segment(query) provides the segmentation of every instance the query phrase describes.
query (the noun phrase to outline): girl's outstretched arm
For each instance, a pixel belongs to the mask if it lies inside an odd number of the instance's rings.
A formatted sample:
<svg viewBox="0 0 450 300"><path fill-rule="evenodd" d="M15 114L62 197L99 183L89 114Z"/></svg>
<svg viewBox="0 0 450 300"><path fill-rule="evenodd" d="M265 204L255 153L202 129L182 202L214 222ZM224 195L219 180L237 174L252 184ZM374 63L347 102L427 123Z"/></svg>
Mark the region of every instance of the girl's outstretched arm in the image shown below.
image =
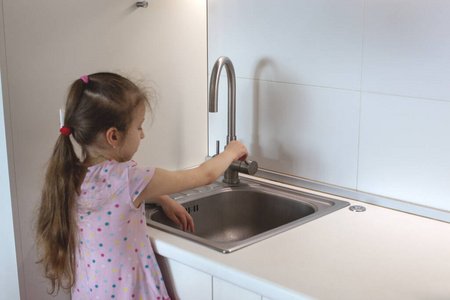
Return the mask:
<svg viewBox="0 0 450 300"><path fill-rule="evenodd" d="M203 163L198 167L193 169L178 171L170 171L157 168L150 182L133 203L137 208L144 200L195 188L212 183L222 174L223 174L230 164L238 160L245 160L248 154L246 147L241 142L235 141L231 141L222 153Z"/></svg>

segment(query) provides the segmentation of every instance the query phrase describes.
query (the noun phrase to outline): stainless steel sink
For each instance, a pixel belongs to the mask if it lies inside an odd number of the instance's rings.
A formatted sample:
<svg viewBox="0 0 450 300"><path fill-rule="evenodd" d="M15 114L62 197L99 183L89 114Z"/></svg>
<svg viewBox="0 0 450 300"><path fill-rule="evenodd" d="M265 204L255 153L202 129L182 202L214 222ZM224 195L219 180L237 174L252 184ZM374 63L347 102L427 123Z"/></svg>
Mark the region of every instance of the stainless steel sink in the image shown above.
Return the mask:
<svg viewBox="0 0 450 300"><path fill-rule="evenodd" d="M195 226L195 233L184 232L162 212L160 208L151 205L146 208L147 223L151 226L177 235L226 253L234 251L282 232L326 215L350 204L348 202L327 198L252 180L241 178L241 183L233 186L217 182L210 185L171 196L186 208L193 218Z"/></svg>

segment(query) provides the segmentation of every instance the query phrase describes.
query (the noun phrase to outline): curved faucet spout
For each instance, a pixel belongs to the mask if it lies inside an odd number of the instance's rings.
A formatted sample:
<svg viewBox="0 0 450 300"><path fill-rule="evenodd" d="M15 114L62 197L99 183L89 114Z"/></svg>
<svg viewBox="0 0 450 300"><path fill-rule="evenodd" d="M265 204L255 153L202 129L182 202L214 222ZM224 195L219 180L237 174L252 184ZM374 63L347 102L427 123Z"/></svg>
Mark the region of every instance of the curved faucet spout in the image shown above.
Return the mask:
<svg viewBox="0 0 450 300"><path fill-rule="evenodd" d="M218 112L218 90L221 70L225 66L227 72L228 94L228 125L227 146L231 141L236 140L235 126L236 128L236 82L234 66L229 58L221 55L216 61L211 72L209 96L209 112ZM223 181L224 183L233 184L237 184L240 182L238 174L242 172L252 175L257 171L258 166L256 162L245 161L245 164L239 163L234 163L225 171ZM219 154L219 148L217 152Z"/></svg>
<svg viewBox="0 0 450 300"><path fill-rule="evenodd" d="M228 94L228 127L227 144L231 141L236 139L236 135L235 131L236 125L236 82L234 66L229 58L225 56L220 56L217 60L214 65L211 74L209 96L209 112L218 112L218 92L220 77L221 69L225 66L227 72Z"/></svg>

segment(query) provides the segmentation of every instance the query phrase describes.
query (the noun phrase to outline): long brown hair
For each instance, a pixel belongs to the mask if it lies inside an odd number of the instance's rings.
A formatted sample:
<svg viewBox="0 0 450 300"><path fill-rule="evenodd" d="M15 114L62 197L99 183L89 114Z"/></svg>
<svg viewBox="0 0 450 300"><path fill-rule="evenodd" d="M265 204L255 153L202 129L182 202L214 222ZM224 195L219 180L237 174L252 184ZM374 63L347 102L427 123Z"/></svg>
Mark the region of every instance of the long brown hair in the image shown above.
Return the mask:
<svg viewBox="0 0 450 300"><path fill-rule="evenodd" d="M36 240L38 252L38 263L43 265L43 275L51 281L50 294L58 293L61 288L68 293L75 283L77 244L76 201L86 169L82 162L86 157L86 146L94 144L99 133L103 132L111 127L115 127L125 134L132 120L134 109L142 103L149 104L146 95L131 81L119 75L112 73L97 73L88 76L87 84L81 79L76 80L70 87L66 103L64 125L71 129L73 139L80 145L82 151L80 160L75 150L70 137L62 134L58 138L48 165L37 213L36 224Z"/></svg>

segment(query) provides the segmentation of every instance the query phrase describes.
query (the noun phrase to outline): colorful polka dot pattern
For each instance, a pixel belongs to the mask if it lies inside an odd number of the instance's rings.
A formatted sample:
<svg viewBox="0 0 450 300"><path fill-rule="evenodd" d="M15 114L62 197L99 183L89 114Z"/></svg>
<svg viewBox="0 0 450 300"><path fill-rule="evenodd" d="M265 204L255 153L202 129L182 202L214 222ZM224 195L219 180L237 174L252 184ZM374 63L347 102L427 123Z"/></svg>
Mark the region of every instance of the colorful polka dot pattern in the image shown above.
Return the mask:
<svg viewBox="0 0 450 300"><path fill-rule="evenodd" d="M150 181L154 173L154 168L146 169L139 169L134 161L119 163L112 160L90 167L81 187L81 194L77 202L77 218L79 234L79 240L76 273L76 283L72 290L72 300L79 300L92 299L145 300L151 299L164 300L169 299L165 285L146 231L145 204L135 209L133 202Z"/></svg>

